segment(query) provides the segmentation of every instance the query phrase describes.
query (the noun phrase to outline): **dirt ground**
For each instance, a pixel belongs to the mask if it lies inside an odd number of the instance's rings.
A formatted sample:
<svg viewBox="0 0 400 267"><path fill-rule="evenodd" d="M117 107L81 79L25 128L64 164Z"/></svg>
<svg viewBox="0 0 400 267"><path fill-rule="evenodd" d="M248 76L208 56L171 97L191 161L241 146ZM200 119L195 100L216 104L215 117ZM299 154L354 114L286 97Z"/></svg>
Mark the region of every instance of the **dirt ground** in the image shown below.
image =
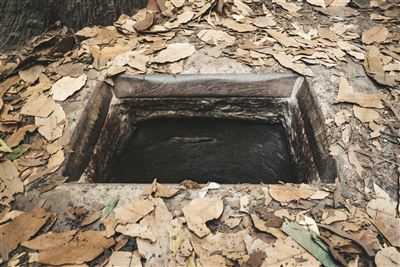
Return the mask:
<svg viewBox="0 0 400 267"><path fill-rule="evenodd" d="M0 54L0 171L0 232L4 238L0 242L0 264L7 266L42 266L52 265L75 266L283 266L396 266L400 265L399 181L400 177L400 10L398 1L281 1L188 1L170 0L160 4L161 13L143 10L131 16L123 15L112 26L87 28L74 32L61 25L34 39L19 51ZM68 143L96 86L103 82L113 85L113 78L122 73L139 74L208 74L247 73L264 74L294 72L305 76L311 90L315 93L324 116L331 153L338 165L338 176L335 184L291 185L221 185L211 182L204 186L188 180L178 185L116 185L69 183L62 173L66 158L71 152Z"/></svg>

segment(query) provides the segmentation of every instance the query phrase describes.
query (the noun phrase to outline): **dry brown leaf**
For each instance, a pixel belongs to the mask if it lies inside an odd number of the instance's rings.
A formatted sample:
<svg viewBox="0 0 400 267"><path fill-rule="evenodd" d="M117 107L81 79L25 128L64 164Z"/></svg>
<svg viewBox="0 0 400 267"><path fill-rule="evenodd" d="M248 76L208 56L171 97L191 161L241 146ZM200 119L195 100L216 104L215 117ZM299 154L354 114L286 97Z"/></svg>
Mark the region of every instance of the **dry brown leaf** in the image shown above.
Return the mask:
<svg viewBox="0 0 400 267"><path fill-rule="evenodd" d="M298 186L298 187L292 184L287 184L283 185L269 185L269 193L274 200L285 203L290 201L302 199L306 199L313 195L314 191L313 189L306 185L302 184Z"/></svg>
<svg viewBox="0 0 400 267"><path fill-rule="evenodd" d="M145 265L154 266L168 266L168 259L170 258L171 252L169 249L170 240L168 231L167 227L172 219L172 214L170 213L163 200L159 198L155 198L154 200L156 207L153 213L142 219L145 220L145 225L149 225L149 226L155 234L157 241L152 243L150 240L139 238L137 238L137 242L139 254L147 260Z"/></svg>
<svg viewBox="0 0 400 267"><path fill-rule="evenodd" d="M275 243L269 244L265 250L266 254L265 262L260 266L264 267L271 266L297 266L310 267L314 266L316 267L321 265L319 261L317 260L290 237L285 238L287 239L277 239ZM297 261L296 259L302 259L301 261Z"/></svg>
<svg viewBox="0 0 400 267"><path fill-rule="evenodd" d="M90 51L94 59L93 64L94 68L98 70L99 70L106 66L107 62L111 59L119 55L127 52L132 50L133 48L132 46L128 46L114 45L116 46L109 47L105 47L101 49L100 48L96 46L92 46L90 47Z"/></svg>
<svg viewBox="0 0 400 267"><path fill-rule="evenodd" d="M86 64L73 62L69 62L56 67L57 68L52 69L55 73L59 74L62 76L69 76L75 78L76 78L84 74L87 66Z"/></svg>
<svg viewBox="0 0 400 267"><path fill-rule="evenodd" d="M124 206L117 208L114 209L115 214L115 218L122 222L127 223L135 223L154 210L155 203L151 200L138 199L134 199L125 204Z"/></svg>
<svg viewBox="0 0 400 267"><path fill-rule="evenodd" d="M26 92L24 92L20 93L21 97L25 98L30 96L34 94L41 93L50 89L53 83L52 82L47 76L42 73L42 74L39 75L39 83L36 84L27 88Z"/></svg>
<svg viewBox="0 0 400 267"><path fill-rule="evenodd" d="M378 83L386 85L393 86L395 83L394 79L389 75L386 75L384 71L384 67L383 56L380 52L378 47L372 46L365 53L364 67L367 73L375 79Z"/></svg>
<svg viewBox="0 0 400 267"><path fill-rule="evenodd" d="M82 226L80 227L85 226L86 226L91 224L95 222L101 218L101 212L97 212L93 213L85 217L83 221L82 221L80 225ZM107 235L106 237L108 237Z"/></svg>
<svg viewBox="0 0 400 267"><path fill-rule="evenodd" d="M169 198L174 196L180 192L182 190L179 188L174 188L167 186L161 184L157 182L156 178L151 185L145 190L143 191L142 195L153 195L154 193L154 197L158 197Z"/></svg>
<svg viewBox="0 0 400 267"><path fill-rule="evenodd" d="M118 225L115 230L115 231L123 234L124 235L133 237L137 237L150 240L151 242L155 242L156 238L155 234L148 224L147 225L147 220L142 219L139 223L134 224Z"/></svg>
<svg viewBox="0 0 400 267"><path fill-rule="evenodd" d="M294 3L289 3L284 0L273 0L272 2L277 4L286 10L291 13L295 13L301 9L302 8L298 6Z"/></svg>
<svg viewBox="0 0 400 267"><path fill-rule="evenodd" d="M43 94L34 94L28 98L27 101L22 108L20 113L24 115L26 115L40 117L46 118L47 117L53 112L56 106L56 104L52 98L47 96Z"/></svg>
<svg viewBox="0 0 400 267"><path fill-rule="evenodd" d="M74 94L76 92L80 90L86 83L87 79L87 75L83 74L77 78L73 78L68 76L60 79L52 85L51 91L53 99L57 101L63 101Z"/></svg>
<svg viewBox="0 0 400 267"><path fill-rule="evenodd" d="M208 44L213 45L224 43L231 45L233 45L235 41L235 37L230 35L223 31L219 30L201 30L197 35L200 39Z"/></svg>
<svg viewBox="0 0 400 267"><path fill-rule="evenodd" d="M373 199L368 202L366 209L368 215L375 219L377 214L380 213L386 214L388 216L395 217L396 215L396 205L397 205L395 201L392 201L390 197L384 190L374 183L374 190L376 194L376 199Z"/></svg>
<svg viewBox="0 0 400 267"><path fill-rule="evenodd" d="M25 212L15 217L11 222L1 225L0 226L0 261L8 260L8 256L10 252L14 250L19 244L26 241L31 237L37 233L43 225L48 221L49 215L44 209L37 209L32 212Z"/></svg>
<svg viewBox="0 0 400 267"><path fill-rule="evenodd" d="M171 44L168 44L166 48L167 49L162 50L154 59L153 62L160 63L174 62L188 57L192 55L195 51L195 46L189 43L175 43Z"/></svg>
<svg viewBox="0 0 400 267"><path fill-rule="evenodd" d="M364 31L362 35L362 42L367 45L375 42L379 43L385 41L387 37L389 34L389 32L387 28L380 24L376 26Z"/></svg>
<svg viewBox="0 0 400 267"><path fill-rule="evenodd" d="M400 266L400 253L393 247L387 247L382 249L376 254L375 259L375 263L377 267L396 267Z"/></svg>
<svg viewBox="0 0 400 267"><path fill-rule="evenodd" d="M323 213L321 223L324 224L330 224L335 222L347 220L348 217L344 211L333 209L325 209Z"/></svg>
<svg viewBox="0 0 400 267"><path fill-rule="evenodd" d="M280 52L274 51L269 48L265 49L261 49L257 51L271 55L284 67L289 68L298 73L304 75L313 77L314 75L313 71L306 65L302 63L295 63L291 60L294 59L289 55L283 52Z"/></svg>
<svg viewBox="0 0 400 267"><path fill-rule="evenodd" d="M52 141L62 136L64 125L64 124L66 117L65 113L61 105L60 104L56 104L53 113L47 118L45 118L35 117L35 123L38 127L38 130L41 135L45 137L48 141Z"/></svg>
<svg viewBox="0 0 400 267"><path fill-rule="evenodd" d="M24 138L26 133L28 132L32 132L36 130L36 125L27 125L20 128L9 137L6 141L7 145L11 148L12 148L20 144L20 143Z"/></svg>
<svg viewBox="0 0 400 267"><path fill-rule="evenodd" d="M400 218L396 218L392 216L390 216L380 212L377 212L375 219L375 223L374 224L384 236L390 243L393 246L400 248Z"/></svg>
<svg viewBox="0 0 400 267"><path fill-rule="evenodd" d="M51 156L48 161L47 168L52 170L52 172L56 171L62 164L64 162L64 158L65 159L63 150L59 150L59 151L52 155Z"/></svg>
<svg viewBox="0 0 400 267"><path fill-rule="evenodd" d="M325 0L305 0L310 4L316 6L323 7L321 8L326 8L327 6L327 4Z"/></svg>
<svg viewBox="0 0 400 267"><path fill-rule="evenodd" d="M377 112L373 109L360 107L356 105L353 105L354 116L358 119L363 123L371 122L379 120L380 116L378 112Z"/></svg>
<svg viewBox="0 0 400 267"><path fill-rule="evenodd" d="M201 238L210 233L210 229L206 226L206 222L210 220L219 218L221 216L223 209L223 203L221 199L217 198L203 198L197 199L192 200L189 204L182 208L183 213L187 221L188 227L191 230L198 236Z"/></svg>
<svg viewBox="0 0 400 267"><path fill-rule="evenodd" d="M14 164L10 161L6 160L0 164L0 190L1 194L0 201L0 205L9 206L13 200L13 196L18 193L22 193L24 191L24 187L20 179L18 170Z"/></svg>
<svg viewBox="0 0 400 267"><path fill-rule="evenodd" d="M363 107L378 108L382 108L384 107L381 100L382 98L381 94L377 93L371 94L366 94L362 93L354 92L352 87L349 84L346 78L342 76L341 78L340 76L339 89L338 94L335 101L337 103L344 102L357 104Z"/></svg>
<svg viewBox="0 0 400 267"><path fill-rule="evenodd" d="M348 120L352 114L347 110L342 110L338 112L336 112L334 120L336 125L339 126L348 121Z"/></svg>
<svg viewBox="0 0 400 267"><path fill-rule="evenodd" d="M107 68L107 75L108 77L112 77L116 75L120 74L126 71L126 67L119 66L115 66L113 65Z"/></svg>
<svg viewBox="0 0 400 267"><path fill-rule="evenodd" d="M154 24L155 20L155 14L152 12L146 12L146 13L145 17L141 20L140 20L133 25L133 28L138 32L142 32L148 29Z"/></svg>
<svg viewBox="0 0 400 267"><path fill-rule="evenodd" d="M188 22L194 17L195 13L191 11L186 11L181 14L177 15L175 19L171 22L170 20L163 25L167 28L171 29L179 27L179 26Z"/></svg>
<svg viewBox="0 0 400 267"><path fill-rule="evenodd" d="M296 47L296 48L300 47L300 45L294 38L290 37L283 33L272 29L266 29L267 33L270 35L281 44L286 47Z"/></svg>
<svg viewBox="0 0 400 267"><path fill-rule="evenodd" d="M30 254L30 262L35 262L45 264L54 265L77 264L81 264L92 260L102 253L105 250L110 247L115 243L113 238L106 238L101 231L87 231L85 232L78 232L74 237L74 238L64 245L42 250L39 252Z"/></svg>
<svg viewBox="0 0 400 267"><path fill-rule="evenodd" d="M254 25L261 28L267 28L272 27L276 25L276 22L275 22L273 17L271 16L259 16L255 18L253 22Z"/></svg>
<svg viewBox="0 0 400 267"><path fill-rule="evenodd" d="M45 70L44 66L40 65L35 65L26 69L22 70L19 71L19 75L21 79L28 83L32 83L36 81L39 77L40 74Z"/></svg>
<svg viewBox="0 0 400 267"><path fill-rule="evenodd" d="M235 20L229 18L222 20L222 25L225 27L235 31L243 33L244 32L248 32L255 31L258 29L255 26L248 24L236 22Z"/></svg>
<svg viewBox="0 0 400 267"><path fill-rule="evenodd" d="M348 150L348 157L350 164L352 164L355 168L357 174L361 177L362 177L362 174L363 168L359 162L356 155L354 151L354 147L352 146L350 146Z"/></svg>
<svg viewBox="0 0 400 267"><path fill-rule="evenodd" d="M49 232L45 234L35 237L35 238L25 242L21 243L21 245L27 248L34 250L45 250L65 245L67 243L71 240L72 240L75 235L77 231L75 230L70 230L72 231L60 232L61 233L53 232Z"/></svg>
<svg viewBox="0 0 400 267"><path fill-rule="evenodd" d="M284 239L288 236L282 232L279 228L274 227L270 227L266 225L265 221L264 221L256 215L255 214L251 214L251 218L253 222L255 228L259 230L260 231L265 232L271 234L277 238L280 239Z"/></svg>
<svg viewBox="0 0 400 267"><path fill-rule="evenodd" d="M131 252L125 251L114 251L111 255L107 264L106 267L142 267L142 266L140 258Z"/></svg>

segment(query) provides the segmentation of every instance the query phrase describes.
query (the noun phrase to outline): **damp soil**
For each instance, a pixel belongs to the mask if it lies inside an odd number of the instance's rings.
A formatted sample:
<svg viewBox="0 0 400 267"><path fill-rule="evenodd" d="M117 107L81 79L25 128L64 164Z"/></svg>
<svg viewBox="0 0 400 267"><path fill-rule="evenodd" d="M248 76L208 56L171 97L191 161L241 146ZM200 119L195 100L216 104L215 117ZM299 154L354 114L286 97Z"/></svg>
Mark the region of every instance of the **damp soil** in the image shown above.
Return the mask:
<svg viewBox="0 0 400 267"><path fill-rule="evenodd" d="M163 118L143 121L138 123L128 145L120 153L112 167L105 182L125 183L151 183L155 178L161 183L178 183L185 179L189 179L202 183L210 181L221 183L257 183L298 182L297 171L290 152L288 139L283 125L277 123L273 124L262 122L234 119L208 118Z"/></svg>

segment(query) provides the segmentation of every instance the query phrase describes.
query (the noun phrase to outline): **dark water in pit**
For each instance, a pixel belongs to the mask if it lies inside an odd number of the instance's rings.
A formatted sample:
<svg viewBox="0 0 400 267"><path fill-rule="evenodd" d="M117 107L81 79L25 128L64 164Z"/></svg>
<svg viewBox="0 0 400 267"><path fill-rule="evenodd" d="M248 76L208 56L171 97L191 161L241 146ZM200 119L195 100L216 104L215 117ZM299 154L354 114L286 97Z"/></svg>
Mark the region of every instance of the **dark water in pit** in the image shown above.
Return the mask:
<svg viewBox="0 0 400 267"><path fill-rule="evenodd" d="M168 183L178 183L185 179L189 179L203 183L210 181L221 183L275 183L279 181L290 182L297 182L297 176L296 169L288 150L288 143L283 125L277 124L269 124L249 121L205 118L184 118L174 119L165 118L149 120L139 123L130 143L117 159L106 181L110 182L131 183L150 183L155 177L159 182Z"/></svg>

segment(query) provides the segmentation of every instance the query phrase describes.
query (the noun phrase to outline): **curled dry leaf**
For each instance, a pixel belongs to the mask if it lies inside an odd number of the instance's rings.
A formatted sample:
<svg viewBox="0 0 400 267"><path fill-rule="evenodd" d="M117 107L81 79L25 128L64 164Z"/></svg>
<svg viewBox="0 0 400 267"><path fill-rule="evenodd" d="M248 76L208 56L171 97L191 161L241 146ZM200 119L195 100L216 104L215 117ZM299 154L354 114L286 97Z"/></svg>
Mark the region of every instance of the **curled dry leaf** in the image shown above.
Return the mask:
<svg viewBox="0 0 400 267"><path fill-rule="evenodd" d="M114 209L115 214L115 218L123 222L131 223L135 223L154 210L154 203L152 200L134 199L125 204L124 206L117 208Z"/></svg>
<svg viewBox="0 0 400 267"><path fill-rule="evenodd" d="M34 116L39 117L45 118L49 116L54 110L56 106L56 104L52 98L40 93L36 94L34 94L28 98L26 103L23 106L20 113L24 115Z"/></svg>
<svg viewBox="0 0 400 267"><path fill-rule="evenodd" d="M133 25L133 28L138 32L142 32L146 30L152 26L154 22L155 18L155 16L153 12L147 12L144 18L141 20L137 22Z"/></svg>
<svg viewBox="0 0 400 267"><path fill-rule="evenodd" d="M322 216L322 220L321 223L326 224L331 224L335 222L347 220L348 217L344 211L333 209L326 209L328 210L324 210L324 212Z"/></svg>
<svg viewBox="0 0 400 267"><path fill-rule="evenodd" d="M189 43L175 43L167 45L166 49L162 50L154 59L153 62L159 63L174 62L184 58L186 58L192 55L195 51L195 46Z"/></svg>
<svg viewBox="0 0 400 267"><path fill-rule="evenodd" d="M338 94L335 101L337 103L343 102L352 103L359 105L363 107L376 108L382 108L384 107L381 100L382 98L381 94L377 93L369 94L354 92L352 87L349 84L346 78L342 76L341 78L340 76L339 89Z"/></svg>
<svg viewBox="0 0 400 267"><path fill-rule="evenodd" d="M116 227L115 231L123 234L127 236L135 237L139 237L143 239L147 239L153 242L154 242L156 241L156 237L153 231L150 227L150 225L147 225L147 221L143 219L143 220L140 221L140 223L133 224L119 225Z"/></svg>
<svg viewBox="0 0 400 267"><path fill-rule="evenodd" d="M376 26L364 31L362 35L362 42L367 45L375 42L379 43L385 41L387 37L389 34L389 32L387 28L380 24Z"/></svg>
<svg viewBox="0 0 400 267"><path fill-rule="evenodd" d="M53 85L51 89L52 96L54 100L59 101L63 101L74 94L76 92L80 90L86 83L87 79L87 76L88 75L84 74L76 78L71 77L67 76L60 79L56 82Z"/></svg>
<svg viewBox="0 0 400 267"><path fill-rule="evenodd" d="M188 227L191 230L198 236L201 238L210 233L210 231L206 225L206 222L210 220L219 218L222 213L223 209L223 203L221 199L217 198L203 198L197 199L192 200L189 204L182 208L183 213L187 221Z"/></svg>
<svg viewBox="0 0 400 267"><path fill-rule="evenodd" d="M212 45L216 45L221 43L225 43L231 45L235 44L234 43L236 38L235 37L230 35L223 31L219 30L201 30L197 35L200 39L208 44Z"/></svg>

